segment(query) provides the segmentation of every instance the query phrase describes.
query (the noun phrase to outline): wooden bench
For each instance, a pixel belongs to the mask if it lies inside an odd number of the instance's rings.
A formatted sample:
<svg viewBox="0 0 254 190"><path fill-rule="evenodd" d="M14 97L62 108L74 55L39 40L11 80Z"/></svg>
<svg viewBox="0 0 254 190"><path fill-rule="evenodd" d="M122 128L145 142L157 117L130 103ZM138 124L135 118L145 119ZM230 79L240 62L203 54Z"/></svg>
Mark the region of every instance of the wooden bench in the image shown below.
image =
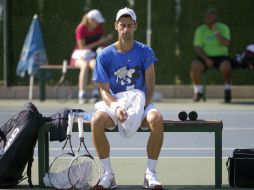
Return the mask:
<svg viewBox="0 0 254 190"><path fill-rule="evenodd" d="M46 81L49 75L50 76L51 76L56 73L62 73L63 67L63 65L42 65L39 69L39 92L39 97L40 101L42 101L46 100ZM67 68L67 73L70 72L79 72L79 68L78 68L68 65Z"/></svg>
<svg viewBox="0 0 254 190"><path fill-rule="evenodd" d="M220 188L222 183L222 136L223 122L220 120L208 120L186 121L180 121L164 120L164 132L213 132L215 137L214 139L215 141L215 187ZM38 139L38 168L39 186L42 187L44 186L43 179L44 175L48 172L49 162L49 125L47 124L39 130ZM90 123L84 123L84 132L91 132L90 127ZM78 127L76 122L73 127L73 131L77 131ZM118 130L116 129L111 131L107 130L107 132L117 132ZM143 131L139 129L138 132L146 132L148 131Z"/></svg>

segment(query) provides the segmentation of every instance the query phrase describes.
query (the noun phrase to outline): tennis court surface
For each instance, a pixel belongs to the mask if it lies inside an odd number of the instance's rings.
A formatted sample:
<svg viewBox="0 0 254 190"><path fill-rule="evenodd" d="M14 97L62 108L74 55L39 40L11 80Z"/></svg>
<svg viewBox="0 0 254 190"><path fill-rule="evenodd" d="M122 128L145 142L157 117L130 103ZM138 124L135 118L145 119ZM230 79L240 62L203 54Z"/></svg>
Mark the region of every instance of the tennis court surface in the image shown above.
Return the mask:
<svg viewBox="0 0 254 190"><path fill-rule="evenodd" d="M198 189L214 189L214 166L214 135L209 133L175 133L165 133L163 146L160 159L157 167L157 171L160 179L164 185L165 189ZM224 104L221 99L206 100L207 102L194 103L189 99L170 99L155 104L161 111L165 119L178 120L177 116L180 111L184 110L188 112L194 110L199 114L199 119L214 119L223 120L223 161L222 165L223 170L222 189L229 189L227 176L226 161L235 148L254 148L254 143L253 139L254 135L254 99L239 99L235 100L230 104ZM116 133L107 133L111 147L112 164L116 175L116 181L119 186L118 189L142 189L143 178L146 165L146 142L148 138L148 133L138 133L129 139L124 139ZM95 111L92 104L81 106L75 101L70 101L62 104L52 100L49 100L42 103L37 100L33 102L41 113L46 116L61 110L66 107L71 108L78 108L90 111ZM0 124L2 125L12 115L16 113L28 100L0 100ZM33 166L33 182L36 187L32 189L38 189L38 155L36 146L34 157L35 159ZM50 142L50 157L52 158L61 152L61 144L57 142ZM93 155L96 156L91 140L91 135L89 132L85 137L86 144ZM15 189L29 189L26 180ZM76 148L79 140L77 134L74 134L73 143Z"/></svg>

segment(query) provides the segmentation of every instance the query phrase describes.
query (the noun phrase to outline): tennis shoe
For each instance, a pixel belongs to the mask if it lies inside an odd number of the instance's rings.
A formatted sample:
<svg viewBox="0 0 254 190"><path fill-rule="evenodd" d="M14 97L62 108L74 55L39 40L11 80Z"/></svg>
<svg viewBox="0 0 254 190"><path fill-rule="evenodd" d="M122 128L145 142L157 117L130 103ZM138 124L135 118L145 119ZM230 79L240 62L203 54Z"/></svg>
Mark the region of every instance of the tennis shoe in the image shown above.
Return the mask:
<svg viewBox="0 0 254 190"><path fill-rule="evenodd" d="M229 88L228 90L224 90L224 102L226 103L230 103L231 101L231 91Z"/></svg>
<svg viewBox="0 0 254 190"><path fill-rule="evenodd" d="M144 183L143 187L146 189L157 190L162 190L163 188L163 187L157 176L156 172L154 171L147 171L145 174L144 179Z"/></svg>
<svg viewBox="0 0 254 190"><path fill-rule="evenodd" d="M79 98L79 104L84 104L88 102L88 100L86 96L86 94L84 94L80 97Z"/></svg>
<svg viewBox="0 0 254 190"><path fill-rule="evenodd" d="M117 188L117 183L116 185L114 174L106 171L103 171L105 172L101 175L99 183L95 189L98 190L108 190Z"/></svg>
<svg viewBox="0 0 254 190"><path fill-rule="evenodd" d="M193 100L194 102L198 102L202 99L204 98L204 94L199 92L197 93L195 93L194 96Z"/></svg>
<svg viewBox="0 0 254 190"><path fill-rule="evenodd" d="M92 103L97 103L100 99L99 95L94 95L90 100L89 102Z"/></svg>

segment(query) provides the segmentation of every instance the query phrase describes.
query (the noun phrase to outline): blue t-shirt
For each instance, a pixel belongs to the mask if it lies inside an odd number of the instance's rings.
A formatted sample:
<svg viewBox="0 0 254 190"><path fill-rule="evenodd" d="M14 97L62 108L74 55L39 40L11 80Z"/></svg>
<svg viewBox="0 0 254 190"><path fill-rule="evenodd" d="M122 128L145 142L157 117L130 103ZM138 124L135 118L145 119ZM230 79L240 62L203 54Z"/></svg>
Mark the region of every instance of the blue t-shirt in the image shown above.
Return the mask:
<svg viewBox="0 0 254 190"><path fill-rule="evenodd" d="M110 90L112 94L114 94L128 90L134 89L138 89L146 93L145 75L145 71L150 65L155 63L157 60L152 49L147 46L146 45L136 41L135 40L132 49L127 52L118 52L113 44L103 49L98 55L96 59L96 64L93 75L93 81L101 83L110 83Z"/></svg>

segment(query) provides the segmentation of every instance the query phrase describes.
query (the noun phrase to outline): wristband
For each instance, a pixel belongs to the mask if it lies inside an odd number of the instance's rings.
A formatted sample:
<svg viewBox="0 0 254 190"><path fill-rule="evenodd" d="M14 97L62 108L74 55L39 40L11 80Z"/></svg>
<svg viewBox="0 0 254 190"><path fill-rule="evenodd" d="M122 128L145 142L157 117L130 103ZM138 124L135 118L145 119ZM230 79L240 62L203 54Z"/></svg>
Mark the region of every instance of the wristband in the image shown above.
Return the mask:
<svg viewBox="0 0 254 190"><path fill-rule="evenodd" d="M121 106L116 102L112 102L110 105L110 109L112 109L114 113L116 113L116 109Z"/></svg>

